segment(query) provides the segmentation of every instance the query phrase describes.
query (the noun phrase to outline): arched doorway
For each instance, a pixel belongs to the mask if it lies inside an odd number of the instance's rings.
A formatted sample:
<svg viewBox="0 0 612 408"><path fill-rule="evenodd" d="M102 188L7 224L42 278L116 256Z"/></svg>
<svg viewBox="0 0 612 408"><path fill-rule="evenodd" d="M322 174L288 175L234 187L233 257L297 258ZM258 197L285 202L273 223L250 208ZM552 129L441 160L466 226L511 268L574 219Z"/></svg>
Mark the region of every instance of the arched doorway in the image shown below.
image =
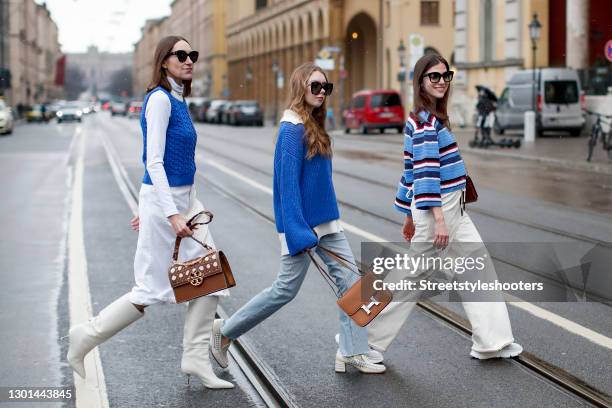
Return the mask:
<svg viewBox="0 0 612 408"><path fill-rule="evenodd" d="M377 29L374 19L369 15L363 12L354 16L350 21L347 27L345 37L345 61L348 74L345 84L345 101L349 101L352 94L357 91L368 88L372 89L376 87L377 79Z"/></svg>

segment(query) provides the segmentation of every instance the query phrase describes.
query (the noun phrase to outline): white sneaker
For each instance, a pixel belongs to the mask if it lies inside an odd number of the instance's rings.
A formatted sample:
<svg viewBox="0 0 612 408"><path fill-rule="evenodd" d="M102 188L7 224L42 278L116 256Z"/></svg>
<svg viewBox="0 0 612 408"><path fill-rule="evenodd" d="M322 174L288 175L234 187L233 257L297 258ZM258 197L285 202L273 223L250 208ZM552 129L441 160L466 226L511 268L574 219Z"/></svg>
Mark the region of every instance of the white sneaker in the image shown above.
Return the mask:
<svg viewBox="0 0 612 408"><path fill-rule="evenodd" d="M370 374L381 374L386 371L386 367L381 364L374 364L367 358L365 354L357 355L349 357L345 357L341 355L339 349L336 354L335 363L335 371L338 373L346 373L346 365L352 366L358 369L360 372Z"/></svg>
<svg viewBox="0 0 612 408"><path fill-rule="evenodd" d="M472 350L469 354L474 358L482 360L496 358L509 358L517 356L522 353L523 349L521 345L517 343L511 343L500 350L491 352L480 352Z"/></svg>
<svg viewBox="0 0 612 408"><path fill-rule="evenodd" d="M228 368L228 363L227 352L231 343L231 341L223 347L222 344L222 338L223 336L220 330L223 325L224 321L223 319L215 319L212 326L212 341L210 344L210 350L213 357L218 364L223 368Z"/></svg>
<svg viewBox="0 0 612 408"><path fill-rule="evenodd" d="M384 359L384 358L382 353L376 350L370 348L369 352L366 355L369 361L375 364L383 363ZM338 345L339 345L339 334L335 334L335 340Z"/></svg>

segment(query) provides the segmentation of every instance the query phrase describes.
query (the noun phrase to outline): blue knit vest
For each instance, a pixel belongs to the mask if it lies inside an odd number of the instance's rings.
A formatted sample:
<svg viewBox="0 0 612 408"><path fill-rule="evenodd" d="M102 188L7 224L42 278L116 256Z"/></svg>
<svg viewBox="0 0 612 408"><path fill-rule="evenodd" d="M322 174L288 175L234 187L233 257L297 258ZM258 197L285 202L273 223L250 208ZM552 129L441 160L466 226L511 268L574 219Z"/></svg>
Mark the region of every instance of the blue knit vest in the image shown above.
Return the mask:
<svg viewBox="0 0 612 408"><path fill-rule="evenodd" d="M174 97L165 89L161 87L157 87L146 95L143 105L140 120L143 136L143 152L142 159L145 166L145 172L142 183L151 185L153 184L146 168L147 132L146 111L147 104L150 97L154 92L161 91L167 95L171 103L171 112L168 125L166 132L166 139L164 157L164 169L170 186L173 187L193 184L196 170L195 161L195 149L197 141L197 135L190 117L186 102L180 101Z"/></svg>

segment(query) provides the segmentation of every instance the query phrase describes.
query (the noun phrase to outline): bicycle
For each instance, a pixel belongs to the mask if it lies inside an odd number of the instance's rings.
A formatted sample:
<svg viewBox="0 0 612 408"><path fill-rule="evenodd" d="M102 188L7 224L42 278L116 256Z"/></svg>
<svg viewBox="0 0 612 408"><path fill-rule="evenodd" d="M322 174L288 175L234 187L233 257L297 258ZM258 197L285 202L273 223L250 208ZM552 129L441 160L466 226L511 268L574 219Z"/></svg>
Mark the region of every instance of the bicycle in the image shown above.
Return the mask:
<svg viewBox="0 0 612 408"><path fill-rule="evenodd" d="M589 115L598 117L592 128L591 134L588 143L588 151L587 162L591 161L594 148L597 144L598 139L601 137L603 150L607 151L608 159L612 162L612 123L607 122L602 119L603 118L612 120L612 115L606 115L584 109L588 116ZM604 132L601 124L607 124L609 128L608 132Z"/></svg>

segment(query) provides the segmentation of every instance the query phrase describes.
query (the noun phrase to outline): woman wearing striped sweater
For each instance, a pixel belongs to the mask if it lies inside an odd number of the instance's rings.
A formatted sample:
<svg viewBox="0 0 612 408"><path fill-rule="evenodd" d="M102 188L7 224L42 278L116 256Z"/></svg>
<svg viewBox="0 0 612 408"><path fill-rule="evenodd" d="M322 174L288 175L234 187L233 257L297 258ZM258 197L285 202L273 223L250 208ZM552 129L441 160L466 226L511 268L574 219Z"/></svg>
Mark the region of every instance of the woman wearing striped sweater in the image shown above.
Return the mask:
<svg viewBox="0 0 612 408"><path fill-rule="evenodd" d="M454 75L445 59L435 54L427 54L415 64L413 85L414 91L414 110L410 114L405 127L404 150L404 171L399 184L394 207L406 215L402 231L405 240L411 242L432 243L436 250L447 248L449 242L459 246L476 245L484 249L481 237L464 207L464 192L466 184L466 170L454 136L451 131L447 112L450 84ZM504 302L473 302L463 301L462 304L473 329L471 356L481 359L514 357L522 352L522 347L514 341L506 306ZM398 333L414 306L415 302L393 302L369 326L369 342L371 347L379 351L385 351ZM485 274L490 278L495 276L493 264L487 261Z"/></svg>

